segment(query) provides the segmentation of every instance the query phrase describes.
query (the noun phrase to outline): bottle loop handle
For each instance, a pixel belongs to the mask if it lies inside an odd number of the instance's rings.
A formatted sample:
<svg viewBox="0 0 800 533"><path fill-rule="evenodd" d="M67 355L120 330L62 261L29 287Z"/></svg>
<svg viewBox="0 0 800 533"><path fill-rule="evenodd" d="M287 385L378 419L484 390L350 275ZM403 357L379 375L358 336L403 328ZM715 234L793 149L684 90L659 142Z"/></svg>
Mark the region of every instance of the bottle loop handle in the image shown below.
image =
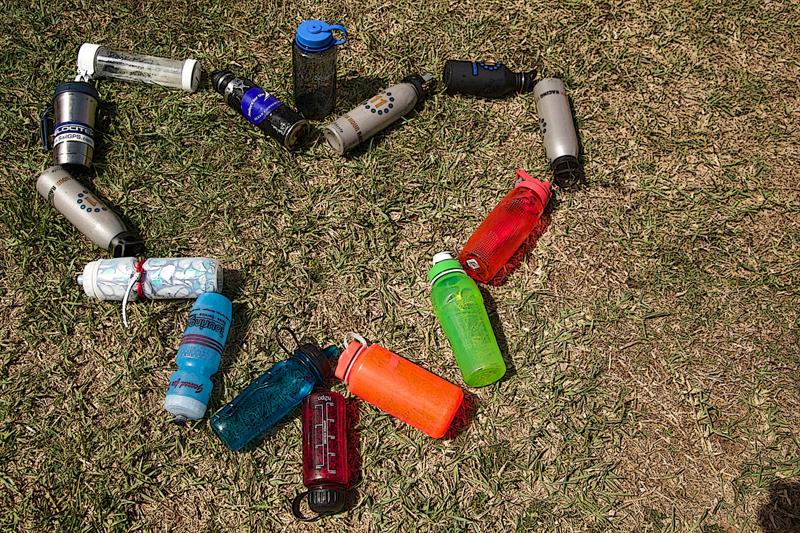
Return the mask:
<svg viewBox="0 0 800 533"><path fill-rule="evenodd" d="M294 341L296 346L300 346L300 342L297 337L294 331L290 328L286 326L281 326L276 329L274 337L276 342L280 348L290 356L294 353L285 347L280 337L280 332L285 331L289 333Z"/></svg>
<svg viewBox="0 0 800 533"><path fill-rule="evenodd" d="M122 302L122 315L124 327L127 329L129 327L127 319L127 304L129 300L129 297L134 285L138 284L136 289L138 297L144 297L143 290L141 284L141 280L145 273L143 266L146 259L141 259L136 262L124 295Z"/></svg>
<svg viewBox="0 0 800 533"><path fill-rule="evenodd" d="M343 39L336 40L333 44L336 46L344 44L348 38L348 34L346 29L343 25L339 24L327 24L322 31L338 31L345 35Z"/></svg>
<svg viewBox="0 0 800 533"><path fill-rule="evenodd" d="M343 348L346 350L349 345L353 340L357 341L365 347L367 347L369 344L364 337L359 334L355 332L349 332L344 335L343 341Z"/></svg>
<svg viewBox="0 0 800 533"><path fill-rule="evenodd" d="M313 517L307 517L303 515L300 506L303 499L308 495L310 491L306 490L305 492L298 493L292 501L292 511L294 516L298 519L305 522L313 522L318 520L324 516L323 514L318 514Z"/></svg>
<svg viewBox="0 0 800 533"><path fill-rule="evenodd" d="M53 128L53 119L52 117L54 110L52 103L48 103L43 110L40 116L40 138L43 150L45 152L49 151L52 147L50 139L50 135Z"/></svg>

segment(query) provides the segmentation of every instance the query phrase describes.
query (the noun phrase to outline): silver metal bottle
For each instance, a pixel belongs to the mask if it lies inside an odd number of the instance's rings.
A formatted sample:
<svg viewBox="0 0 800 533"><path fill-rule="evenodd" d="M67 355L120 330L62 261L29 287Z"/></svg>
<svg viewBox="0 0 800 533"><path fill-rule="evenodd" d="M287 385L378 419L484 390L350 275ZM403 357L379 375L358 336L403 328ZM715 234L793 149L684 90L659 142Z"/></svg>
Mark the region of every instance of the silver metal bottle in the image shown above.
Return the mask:
<svg viewBox="0 0 800 533"><path fill-rule="evenodd" d="M414 108L417 102L424 97L423 84L433 79L431 74L409 76L401 83L392 86L380 93L365 101L357 107L335 120L324 129L325 138L328 143L337 153L342 154L389 126Z"/></svg>
<svg viewBox="0 0 800 533"><path fill-rule="evenodd" d="M95 88L89 83L82 81L61 83L56 87L52 102L43 114L41 124L42 143L45 150L53 149L54 163L58 165L72 165L88 169L92 164L95 143L94 136L94 129L99 97ZM51 112L54 123L52 142L50 142Z"/></svg>
<svg viewBox="0 0 800 533"><path fill-rule="evenodd" d="M568 99L563 81L556 78L544 78L535 85L533 90L539 118L540 128L546 153L553 171L556 184L563 188L569 188L577 186L583 178L583 169L579 161L579 144Z"/></svg>
<svg viewBox="0 0 800 533"><path fill-rule="evenodd" d="M143 243L128 231L124 224L113 211L112 211L85 186L74 178L68 171L59 166L53 166L44 171L37 180L37 190L42 197L66 217L71 223L97 246L111 251L114 257L135 256L143 251Z"/></svg>

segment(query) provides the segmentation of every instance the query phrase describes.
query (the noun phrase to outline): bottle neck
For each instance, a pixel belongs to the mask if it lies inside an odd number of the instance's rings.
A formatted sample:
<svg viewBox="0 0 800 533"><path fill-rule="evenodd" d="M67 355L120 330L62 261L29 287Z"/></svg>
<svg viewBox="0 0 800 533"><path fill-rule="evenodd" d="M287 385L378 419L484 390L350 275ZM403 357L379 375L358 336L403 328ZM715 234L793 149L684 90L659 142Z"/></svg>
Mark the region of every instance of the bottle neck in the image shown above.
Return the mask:
<svg viewBox="0 0 800 533"><path fill-rule="evenodd" d="M520 93L531 92L535 84L536 69L529 71L515 74L515 90Z"/></svg>

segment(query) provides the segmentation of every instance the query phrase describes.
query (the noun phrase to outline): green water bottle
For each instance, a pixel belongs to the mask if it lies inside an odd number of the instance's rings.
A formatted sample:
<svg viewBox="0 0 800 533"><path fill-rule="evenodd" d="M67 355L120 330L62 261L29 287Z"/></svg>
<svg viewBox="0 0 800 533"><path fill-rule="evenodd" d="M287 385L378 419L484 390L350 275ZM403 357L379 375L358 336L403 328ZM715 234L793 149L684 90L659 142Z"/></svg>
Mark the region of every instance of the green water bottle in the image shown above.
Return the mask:
<svg viewBox="0 0 800 533"><path fill-rule="evenodd" d="M465 382L470 387L481 387L494 383L505 374L506 368L486 311L482 296L476 284L465 272L460 263L447 252L440 252L433 257L432 266L428 274L431 290L434 311L451 346Z"/></svg>

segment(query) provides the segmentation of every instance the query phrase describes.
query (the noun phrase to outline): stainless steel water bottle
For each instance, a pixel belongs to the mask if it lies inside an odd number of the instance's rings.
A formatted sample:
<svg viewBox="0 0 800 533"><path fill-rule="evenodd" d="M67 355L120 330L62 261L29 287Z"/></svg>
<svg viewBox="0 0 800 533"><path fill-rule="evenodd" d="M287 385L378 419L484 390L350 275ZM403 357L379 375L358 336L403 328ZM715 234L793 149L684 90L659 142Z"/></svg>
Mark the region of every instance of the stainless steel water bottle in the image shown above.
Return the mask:
<svg viewBox="0 0 800 533"><path fill-rule="evenodd" d="M443 72L443 81L447 94L460 94L476 96L487 98L500 98L513 92L520 93L530 92L533 88L537 69L519 73L513 72L501 63L448 60L445 64Z"/></svg>
<svg viewBox="0 0 800 533"><path fill-rule="evenodd" d="M563 188L570 188L578 186L583 178L583 169L579 159L579 145L570 107L564 84L562 80L555 78L543 78L534 87L534 95L539 117L540 130L543 138L546 154L550 162L556 184Z"/></svg>
<svg viewBox="0 0 800 533"><path fill-rule="evenodd" d="M392 86L380 93L365 101L357 107L337 119L326 127L324 131L325 138L328 143L337 153L342 154L389 126L414 108L417 103L426 95L422 86L433 78L431 74L409 76L401 83Z"/></svg>
<svg viewBox="0 0 800 533"><path fill-rule="evenodd" d="M305 119L274 96L257 85L249 79L237 76L227 69L211 73L211 78L214 89L220 94L224 96L227 104L254 125L289 149L293 148L299 139L308 130L308 123Z"/></svg>
<svg viewBox="0 0 800 533"><path fill-rule="evenodd" d="M40 195L66 217L74 226L99 247L110 250L114 257L136 256L144 250L142 241L129 232L119 217L85 186L73 177L67 170L60 166L53 166L44 171L38 178L36 186Z"/></svg>
<svg viewBox="0 0 800 533"><path fill-rule="evenodd" d="M97 91L90 83L83 81L75 81L57 85L51 104L46 107L41 118L40 131L42 144L45 151L53 150L54 163L58 165L72 165L83 168L91 167L95 144L94 129L99 98Z"/></svg>

